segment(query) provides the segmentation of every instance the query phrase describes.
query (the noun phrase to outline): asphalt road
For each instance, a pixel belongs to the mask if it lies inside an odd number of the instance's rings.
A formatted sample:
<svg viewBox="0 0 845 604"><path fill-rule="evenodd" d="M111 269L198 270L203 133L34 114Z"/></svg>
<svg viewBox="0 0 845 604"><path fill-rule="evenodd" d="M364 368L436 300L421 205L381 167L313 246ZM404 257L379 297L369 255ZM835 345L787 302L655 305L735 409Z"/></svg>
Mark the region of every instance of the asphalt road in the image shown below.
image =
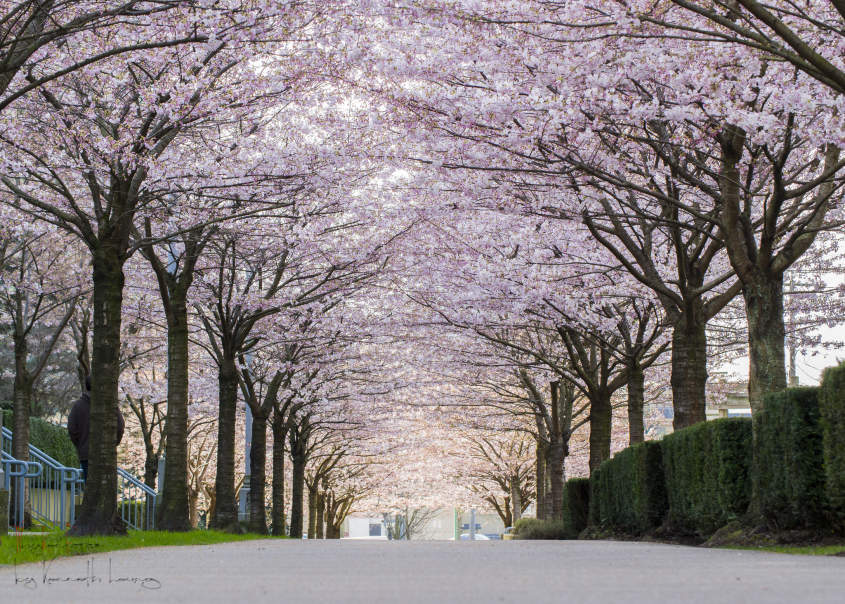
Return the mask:
<svg viewBox="0 0 845 604"><path fill-rule="evenodd" d="M345 540L341 541L256 541L210 546L141 549L56 560L49 563L0 568L0 602L86 602L177 602L181 604L223 602L332 603L336 602L469 603L478 602L669 603L680 602L845 603L845 557L813 557L625 542L398 542Z"/></svg>

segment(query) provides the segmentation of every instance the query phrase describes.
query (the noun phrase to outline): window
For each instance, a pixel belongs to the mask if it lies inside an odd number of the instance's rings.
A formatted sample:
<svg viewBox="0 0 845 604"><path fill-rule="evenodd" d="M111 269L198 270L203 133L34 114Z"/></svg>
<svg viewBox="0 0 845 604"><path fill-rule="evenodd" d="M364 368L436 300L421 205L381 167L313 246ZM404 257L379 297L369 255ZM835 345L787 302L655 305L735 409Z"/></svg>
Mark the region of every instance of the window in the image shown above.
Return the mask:
<svg viewBox="0 0 845 604"><path fill-rule="evenodd" d="M377 537L382 536L382 525L380 524L371 523L369 526L369 536L373 537Z"/></svg>

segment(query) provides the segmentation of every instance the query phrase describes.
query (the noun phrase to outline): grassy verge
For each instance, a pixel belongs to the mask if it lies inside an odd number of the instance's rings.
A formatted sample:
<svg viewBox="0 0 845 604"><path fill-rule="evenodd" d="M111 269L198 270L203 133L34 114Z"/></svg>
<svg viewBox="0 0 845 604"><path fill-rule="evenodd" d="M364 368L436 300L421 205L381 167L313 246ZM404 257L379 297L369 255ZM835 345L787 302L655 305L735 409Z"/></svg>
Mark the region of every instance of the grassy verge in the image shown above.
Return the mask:
<svg viewBox="0 0 845 604"><path fill-rule="evenodd" d="M756 551L763 551L777 553L805 555L845 555L845 544L840 545L802 546L788 546L780 545L751 547L753 546L726 546L725 549L736 549Z"/></svg>
<svg viewBox="0 0 845 604"><path fill-rule="evenodd" d="M53 559L58 557L80 555L145 547L168 546L205 545L259 539L279 539L255 534L232 534L209 530L198 530L184 533L175 533L160 531L129 531L128 537L105 537L101 536L85 537L67 537L63 533L57 532L42 536L18 536L11 534L0 541L0 564L26 563Z"/></svg>

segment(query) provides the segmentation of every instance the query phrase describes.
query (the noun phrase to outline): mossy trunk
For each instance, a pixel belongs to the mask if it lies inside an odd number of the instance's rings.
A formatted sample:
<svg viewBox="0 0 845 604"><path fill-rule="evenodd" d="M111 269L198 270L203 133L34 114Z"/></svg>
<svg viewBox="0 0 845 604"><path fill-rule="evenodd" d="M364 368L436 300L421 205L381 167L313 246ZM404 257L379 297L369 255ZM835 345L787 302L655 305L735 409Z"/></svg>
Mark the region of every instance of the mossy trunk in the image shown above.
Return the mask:
<svg viewBox="0 0 845 604"><path fill-rule="evenodd" d="M159 530L174 531L186 531L192 528L188 490L188 474L187 465L188 445L187 440L188 420L189 366L188 337L188 314L185 296L176 295L170 298L170 311L168 315L168 338L167 413L164 434L166 441L165 467L161 501L157 510L157 526Z"/></svg>
<svg viewBox="0 0 845 604"><path fill-rule="evenodd" d="M273 460L272 489L272 534L276 536L285 535L284 469L286 431L284 423L280 417L274 416L273 425L273 450L272 454Z"/></svg>
<svg viewBox="0 0 845 604"><path fill-rule="evenodd" d="M783 300L783 281L781 276L766 275L761 273L750 283L744 285L743 290L748 325L749 343L749 381L748 385L750 406L754 414L763 409L764 395L785 389L787 385L785 351L785 334Z"/></svg>
<svg viewBox="0 0 845 604"><path fill-rule="evenodd" d="M218 430L217 471L215 481L216 502L210 528L227 531L238 531L238 514L235 489L235 437L237 390L238 383L234 355L224 352L218 376L219 395L218 404Z"/></svg>
<svg viewBox="0 0 845 604"><path fill-rule="evenodd" d="M629 426L629 445L633 445L644 441L644 416L643 409L644 405L645 379L644 372L639 365L634 364L630 369L627 386L627 396L628 394L627 406Z"/></svg>
<svg viewBox="0 0 845 604"><path fill-rule="evenodd" d="M609 393L605 391L600 391L592 394L590 398L590 417L589 421L590 427L589 447L590 451L589 460L589 468L591 473L597 469L601 463L610 457L611 424L612 416L612 407Z"/></svg>
<svg viewBox="0 0 845 604"><path fill-rule="evenodd" d="M706 399L705 395L707 378L707 351L706 322L703 318L703 310L698 305L684 311L674 326L672 341L672 364L671 379L674 415L673 426L676 431L706 420Z"/></svg>
<svg viewBox="0 0 845 604"><path fill-rule="evenodd" d="M266 519L265 496L267 417L253 413L252 432L252 442L250 450L250 490L248 496L249 519L248 526L250 532L261 534L269 534Z"/></svg>
<svg viewBox="0 0 845 604"><path fill-rule="evenodd" d="M123 289L124 281L122 255L119 246L103 243L93 252L93 307L94 313L92 375L92 387L90 407L90 428L88 477L80 511L69 534L74 536L93 535L126 534L126 529L117 511L117 468L116 449L117 441L118 385L120 370L120 352Z"/></svg>

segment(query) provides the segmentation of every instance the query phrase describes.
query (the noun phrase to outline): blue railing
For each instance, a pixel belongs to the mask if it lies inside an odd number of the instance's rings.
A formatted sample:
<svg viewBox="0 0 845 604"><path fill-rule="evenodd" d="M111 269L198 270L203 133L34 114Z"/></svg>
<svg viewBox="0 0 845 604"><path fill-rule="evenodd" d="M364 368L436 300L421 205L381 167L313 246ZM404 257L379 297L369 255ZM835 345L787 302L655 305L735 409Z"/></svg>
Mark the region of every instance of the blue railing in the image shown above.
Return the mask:
<svg viewBox="0 0 845 604"><path fill-rule="evenodd" d="M154 530L156 526L156 515L157 495L155 491L123 469L118 468L118 504L121 517L128 527L137 530Z"/></svg>
<svg viewBox="0 0 845 604"><path fill-rule="evenodd" d="M39 475L19 477L20 465L14 477L19 481L28 481L30 508L33 518L47 525L64 530L74 523L76 504L84 489L81 470L63 465L30 443L29 451L31 463L42 467ZM155 491L122 469L118 468L118 505L121 517L130 529L151 530L155 527L157 497ZM3 459L14 460L11 456L12 432L4 426L0 432L0 448L4 452ZM18 508L23 514L23 505L15 505L16 515ZM24 494L24 490L16 486L16 493ZM16 526L23 526L23 516ZM14 461L19 464L26 462Z"/></svg>
<svg viewBox="0 0 845 604"><path fill-rule="evenodd" d="M14 517L10 518L10 524L21 530L25 524L25 495L27 480L38 477L42 472L42 467L40 463L33 461L24 461L13 458L9 453L2 451L0 455L0 464L2 464L4 480L3 489L14 492Z"/></svg>

